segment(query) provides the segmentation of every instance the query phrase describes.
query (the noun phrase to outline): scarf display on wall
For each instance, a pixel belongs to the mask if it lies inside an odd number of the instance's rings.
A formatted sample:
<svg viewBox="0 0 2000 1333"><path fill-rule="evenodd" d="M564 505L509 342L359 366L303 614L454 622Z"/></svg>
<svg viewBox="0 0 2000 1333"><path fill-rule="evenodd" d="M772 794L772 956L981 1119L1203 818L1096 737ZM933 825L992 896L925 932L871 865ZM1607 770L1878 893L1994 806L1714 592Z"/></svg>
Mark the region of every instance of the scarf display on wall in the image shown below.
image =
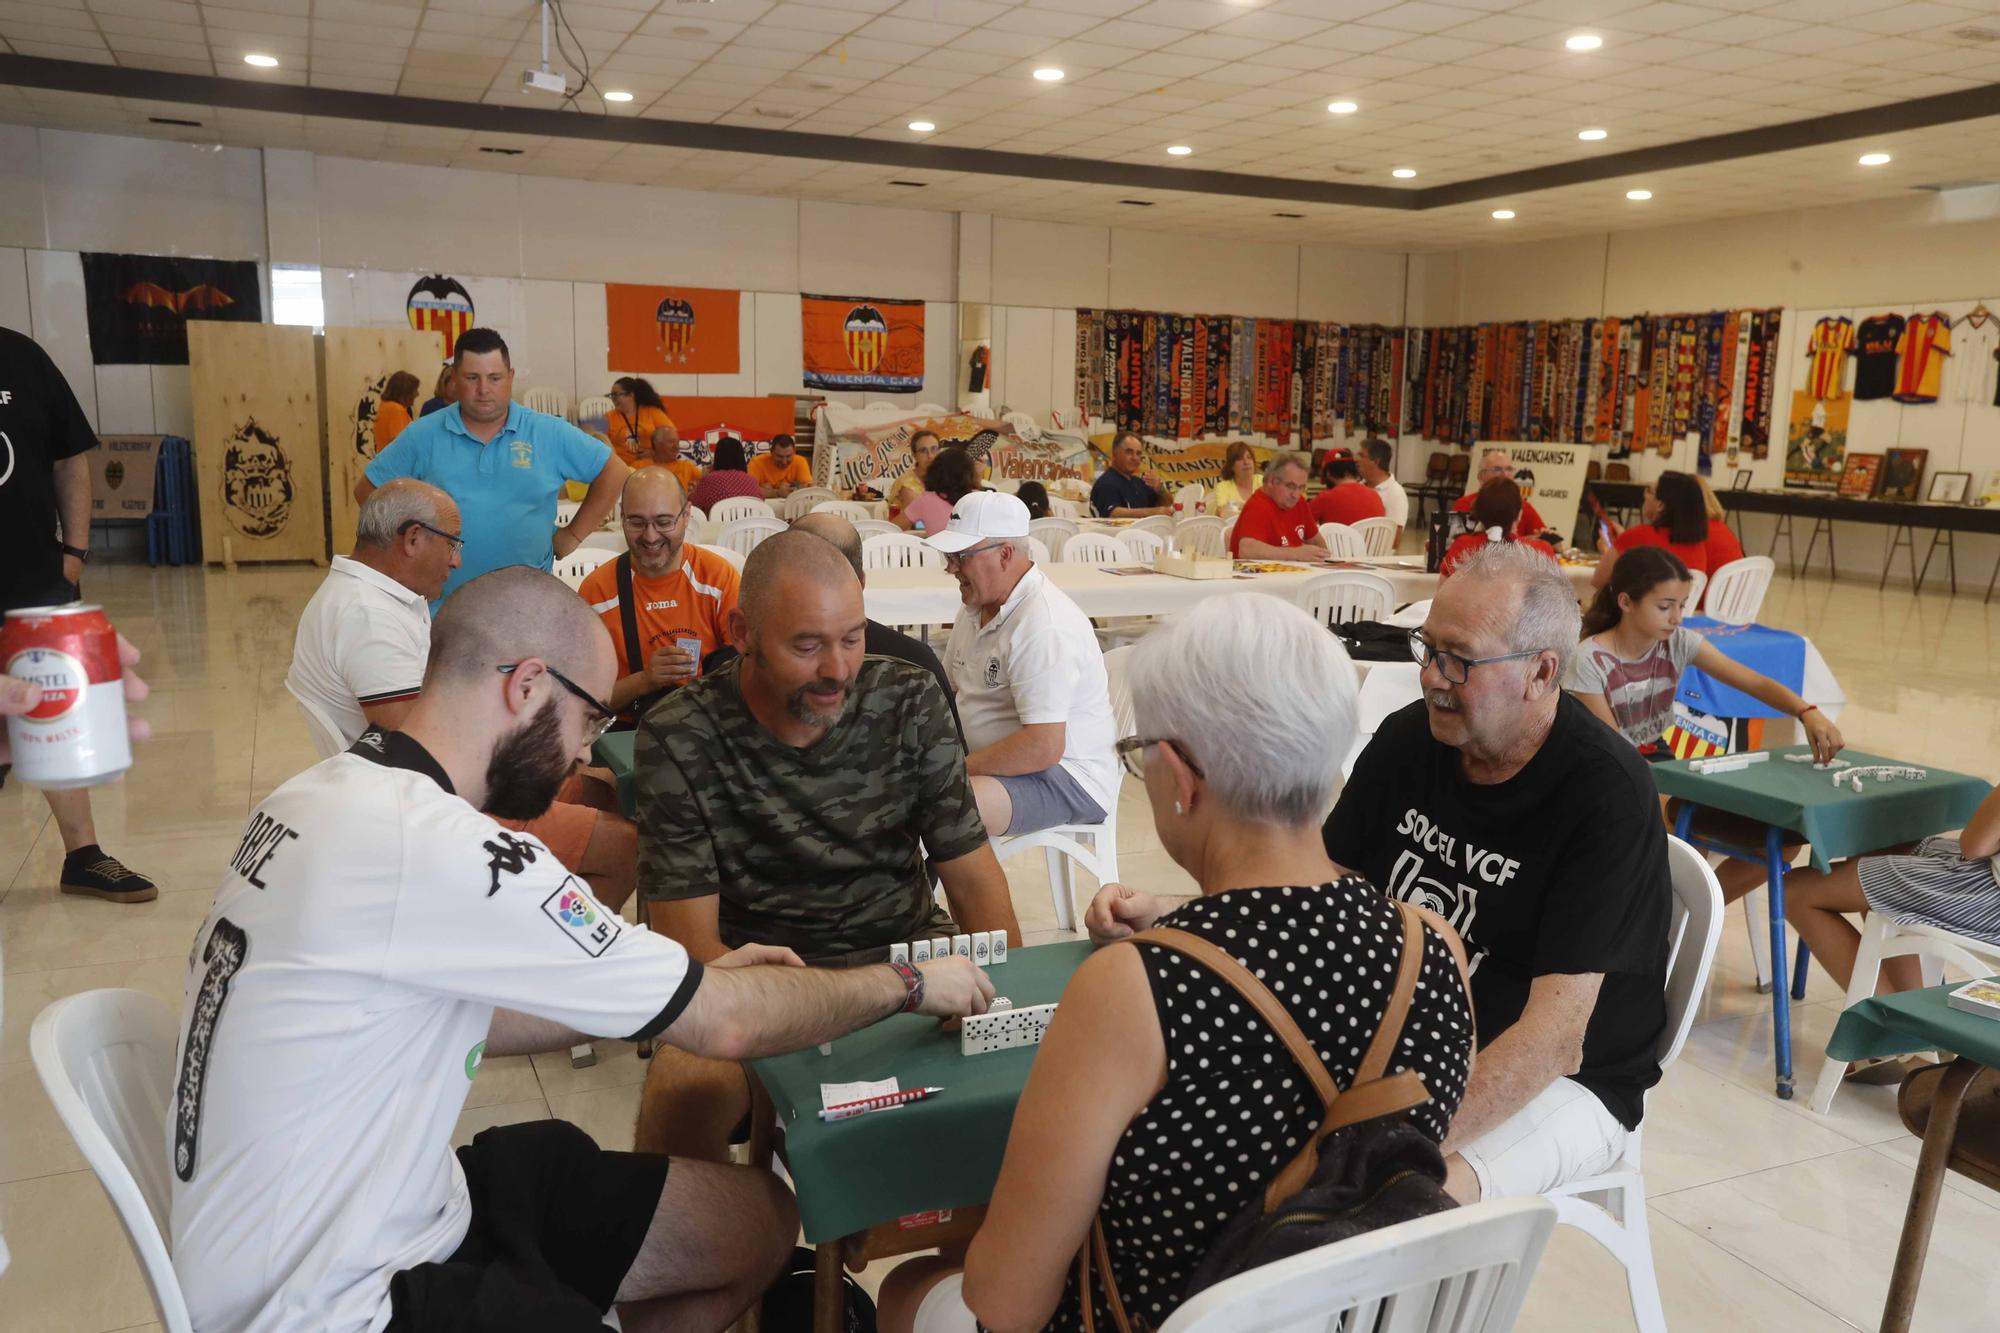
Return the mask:
<svg viewBox="0 0 2000 1333"><path fill-rule="evenodd" d="M1615 458L1634 450L1670 453L1678 439L1691 435L1697 439L1699 471L1707 472L1715 450L1765 457L1769 448L1773 374L1782 312L1772 309L1408 329L1404 433L1461 445L1481 441L1563 441L1610 446Z"/></svg>
<svg viewBox="0 0 2000 1333"><path fill-rule="evenodd" d="M1390 431L1401 417L1405 330L1385 326L1081 309L1077 313L1077 408L1088 417L1114 421L1119 429L1182 439L1228 434L1261 434L1286 444L1332 437L1339 422L1347 434Z"/></svg>

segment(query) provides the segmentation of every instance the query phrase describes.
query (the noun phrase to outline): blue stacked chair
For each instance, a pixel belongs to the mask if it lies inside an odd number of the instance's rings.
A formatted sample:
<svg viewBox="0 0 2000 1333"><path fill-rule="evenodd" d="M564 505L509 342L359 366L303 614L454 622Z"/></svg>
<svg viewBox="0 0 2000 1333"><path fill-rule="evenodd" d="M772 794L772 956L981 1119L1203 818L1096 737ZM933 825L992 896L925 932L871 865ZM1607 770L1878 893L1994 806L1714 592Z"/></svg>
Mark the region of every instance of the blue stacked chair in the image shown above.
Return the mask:
<svg viewBox="0 0 2000 1333"><path fill-rule="evenodd" d="M156 466L154 511L145 521L148 564L185 565L202 561L196 481L191 445L184 438L168 436L161 441Z"/></svg>

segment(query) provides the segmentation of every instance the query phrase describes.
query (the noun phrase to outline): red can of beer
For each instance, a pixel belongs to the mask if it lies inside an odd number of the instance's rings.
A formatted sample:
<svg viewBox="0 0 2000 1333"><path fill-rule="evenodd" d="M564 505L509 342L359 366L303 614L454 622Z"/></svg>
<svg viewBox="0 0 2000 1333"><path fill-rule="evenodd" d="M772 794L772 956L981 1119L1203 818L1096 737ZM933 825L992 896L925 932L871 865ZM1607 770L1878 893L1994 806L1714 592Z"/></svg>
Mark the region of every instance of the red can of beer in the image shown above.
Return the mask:
<svg viewBox="0 0 2000 1333"><path fill-rule="evenodd" d="M130 768L131 754L116 633L100 606L80 604L9 611L0 627L0 672L39 684L43 694L35 709L7 719L13 766L21 781L46 789L78 788L110 781Z"/></svg>

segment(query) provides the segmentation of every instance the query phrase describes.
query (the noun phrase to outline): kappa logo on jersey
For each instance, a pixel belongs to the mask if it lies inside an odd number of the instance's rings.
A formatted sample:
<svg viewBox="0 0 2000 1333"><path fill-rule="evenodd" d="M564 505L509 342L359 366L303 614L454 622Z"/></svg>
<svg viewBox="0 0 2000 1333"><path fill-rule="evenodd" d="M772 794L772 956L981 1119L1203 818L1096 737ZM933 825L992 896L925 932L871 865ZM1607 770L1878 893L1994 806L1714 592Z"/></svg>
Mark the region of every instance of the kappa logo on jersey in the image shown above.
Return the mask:
<svg viewBox="0 0 2000 1333"><path fill-rule="evenodd" d="M591 957L600 957L621 932L617 918L596 903L582 884L572 876L542 904L542 911Z"/></svg>
<svg viewBox="0 0 2000 1333"><path fill-rule="evenodd" d="M491 875L488 897L495 895L500 887L500 874L520 875L527 866L536 862L537 846L503 831L493 840L484 842L481 847L489 853L488 867Z"/></svg>

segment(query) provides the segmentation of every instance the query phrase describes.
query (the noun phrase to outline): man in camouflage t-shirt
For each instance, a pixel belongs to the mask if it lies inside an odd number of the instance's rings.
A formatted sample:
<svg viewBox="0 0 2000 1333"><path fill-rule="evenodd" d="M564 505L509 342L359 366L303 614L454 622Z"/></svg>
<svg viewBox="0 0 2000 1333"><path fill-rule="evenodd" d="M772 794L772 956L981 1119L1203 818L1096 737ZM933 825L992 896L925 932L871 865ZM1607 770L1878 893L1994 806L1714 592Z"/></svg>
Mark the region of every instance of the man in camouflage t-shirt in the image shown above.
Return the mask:
<svg viewBox="0 0 2000 1333"><path fill-rule="evenodd" d="M635 741L640 890L652 923L703 963L745 943L776 946L827 965L881 960L892 943L962 931L1005 930L1017 945L1019 933L1005 877L987 842L946 698L929 673L906 663L863 655L866 619L859 581L839 551L818 537L788 531L765 540L747 561L728 636L744 650L740 659L669 694L645 715ZM662 1047L650 1068L636 1136L637 1150L724 1160L731 1131L748 1107L748 1086L739 1068ZM950 915L933 905L926 851L944 888Z"/></svg>

